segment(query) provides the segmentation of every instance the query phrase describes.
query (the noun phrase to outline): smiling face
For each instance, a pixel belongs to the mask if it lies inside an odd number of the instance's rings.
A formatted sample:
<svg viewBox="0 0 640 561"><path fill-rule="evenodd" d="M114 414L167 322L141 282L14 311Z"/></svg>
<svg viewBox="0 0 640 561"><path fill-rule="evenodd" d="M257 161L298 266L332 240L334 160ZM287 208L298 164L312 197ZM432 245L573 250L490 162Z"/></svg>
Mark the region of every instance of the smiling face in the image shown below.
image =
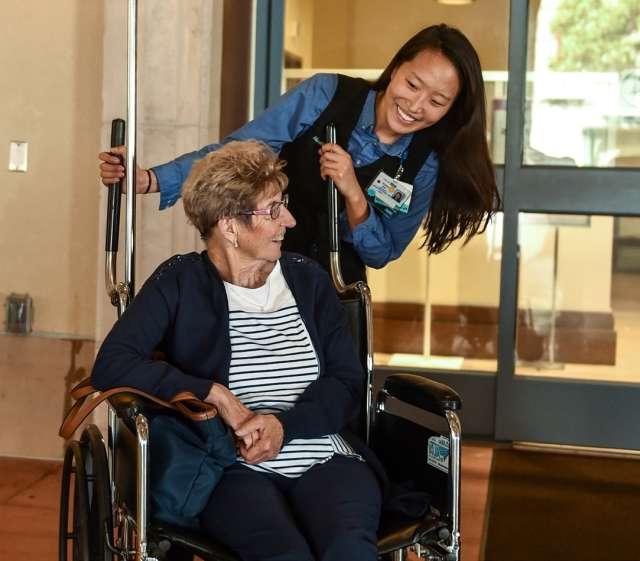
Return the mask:
<svg viewBox="0 0 640 561"><path fill-rule="evenodd" d="M454 64L438 50L426 49L417 54L414 58L398 66L392 73L390 82L377 102L375 131L380 141L388 144L396 141L400 136L418 131L433 125L445 116L453 104L460 90L460 80Z"/></svg>
<svg viewBox="0 0 640 561"><path fill-rule="evenodd" d="M265 262L274 263L281 257L281 246L286 230L295 226L296 222L293 216L285 206L281 205L278 217L274 220L270 216L258 215L250 216L248 221L238 220L238 249L238 254L244 261L255 262ZM273 203L282 201L283 194L280 190L268 189L256 201L253 209L269 209Z"/></svg>

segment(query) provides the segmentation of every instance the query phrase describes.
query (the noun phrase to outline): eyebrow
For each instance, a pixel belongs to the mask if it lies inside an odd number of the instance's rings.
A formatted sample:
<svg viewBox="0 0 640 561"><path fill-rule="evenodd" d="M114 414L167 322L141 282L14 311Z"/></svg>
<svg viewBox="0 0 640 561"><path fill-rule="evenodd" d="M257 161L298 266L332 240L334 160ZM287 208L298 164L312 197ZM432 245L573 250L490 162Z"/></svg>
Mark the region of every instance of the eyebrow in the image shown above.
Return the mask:
<svg viewBox="0 0 640 561"><path fill-rule="evenodd" d="M416 72L412 70L411 75L424 86L426 86L425 82L424 81L420 76L415 73ZM445 94L439 91L437 91L433 94L444 98L447 102L451 101L451 98Z"/></svg>

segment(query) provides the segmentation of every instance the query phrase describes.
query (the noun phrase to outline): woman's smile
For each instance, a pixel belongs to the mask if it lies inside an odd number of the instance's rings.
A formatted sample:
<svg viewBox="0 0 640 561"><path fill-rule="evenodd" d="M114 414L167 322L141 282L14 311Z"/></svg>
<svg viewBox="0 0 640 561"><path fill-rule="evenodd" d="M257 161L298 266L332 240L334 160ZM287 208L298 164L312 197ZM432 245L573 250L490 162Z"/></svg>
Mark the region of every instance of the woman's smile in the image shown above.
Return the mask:
<svg viewBox="0 0 640 561"><path fill-rule="evenodd" d="M418 118L416 117L411 116L408 112L403 111L399 104L396 104L396 106L397 112L401 120L404 121L408 124L414 124L417 120L418 122Z"/></svg>

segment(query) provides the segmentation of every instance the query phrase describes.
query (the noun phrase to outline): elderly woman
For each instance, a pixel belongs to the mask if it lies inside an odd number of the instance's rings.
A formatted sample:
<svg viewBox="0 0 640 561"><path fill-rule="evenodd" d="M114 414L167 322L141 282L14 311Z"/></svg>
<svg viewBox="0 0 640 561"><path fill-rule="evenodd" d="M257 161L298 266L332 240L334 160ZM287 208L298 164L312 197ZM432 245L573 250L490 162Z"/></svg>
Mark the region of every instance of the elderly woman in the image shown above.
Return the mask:
<svg viewBox="0 0 640 561"><path fill-rule="evenodd" d="M196 163L183 189L184 210L205 241L206 251L170 258L147 280L132 305L113 328L99 352L92 377L95 388L133 386L166 399L185 389L216 406L223 421L233 430L238 440L238 461L226 471L200 518L203 529L247 560L376 560L376 533L381 505L381 489L371 466L378 470L374 455L344 428L358 412L364 377L348 329L344 313L326 273L314 263L301 256L280 252L286 230L296 224L287 208L286 181L281 162L268 146L255 141L231 142ZM153 360L156 348L164 350L166 361Z"/></svg>

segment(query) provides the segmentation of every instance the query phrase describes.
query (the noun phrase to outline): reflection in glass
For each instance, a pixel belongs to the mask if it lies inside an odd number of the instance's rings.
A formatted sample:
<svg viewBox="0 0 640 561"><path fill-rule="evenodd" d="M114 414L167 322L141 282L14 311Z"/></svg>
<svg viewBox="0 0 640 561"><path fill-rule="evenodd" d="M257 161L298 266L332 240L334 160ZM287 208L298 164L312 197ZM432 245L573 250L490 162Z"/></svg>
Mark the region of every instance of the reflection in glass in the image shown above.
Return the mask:
<svg viewBox="0 0 640 561"><path fill-rule="evenodd" d="M427 256L426 251L416 249L422 240L419 233L401 259L380 270L368 270L368 277L374 300L374 347L376 351L376 364L381 365L424 367L441 369L495 371L497 361L498 310L502 228L501 214L489 226L484 234L478 235L465 245L457 241L440 255Z"/></svg>
<svg viewBox="0 0 640 561"><path fill-rule="evenodd" d="M530 4L529 60L527 83L524 164L533 165L587 166L598 167L640 167L640 3L635 0L622 0L610 2L586 2L582 0L541 0Z"/></svg>
<svg viewBox="0 0 640 561"><path fill-rule="evenodd" d="M519 220L519 244L520 262L518 296L517 344L516 348L517 374L615 381L639 381L640 353L635 342L640 329L640 219L604 216L535 214L521 213Z"/></svg>

